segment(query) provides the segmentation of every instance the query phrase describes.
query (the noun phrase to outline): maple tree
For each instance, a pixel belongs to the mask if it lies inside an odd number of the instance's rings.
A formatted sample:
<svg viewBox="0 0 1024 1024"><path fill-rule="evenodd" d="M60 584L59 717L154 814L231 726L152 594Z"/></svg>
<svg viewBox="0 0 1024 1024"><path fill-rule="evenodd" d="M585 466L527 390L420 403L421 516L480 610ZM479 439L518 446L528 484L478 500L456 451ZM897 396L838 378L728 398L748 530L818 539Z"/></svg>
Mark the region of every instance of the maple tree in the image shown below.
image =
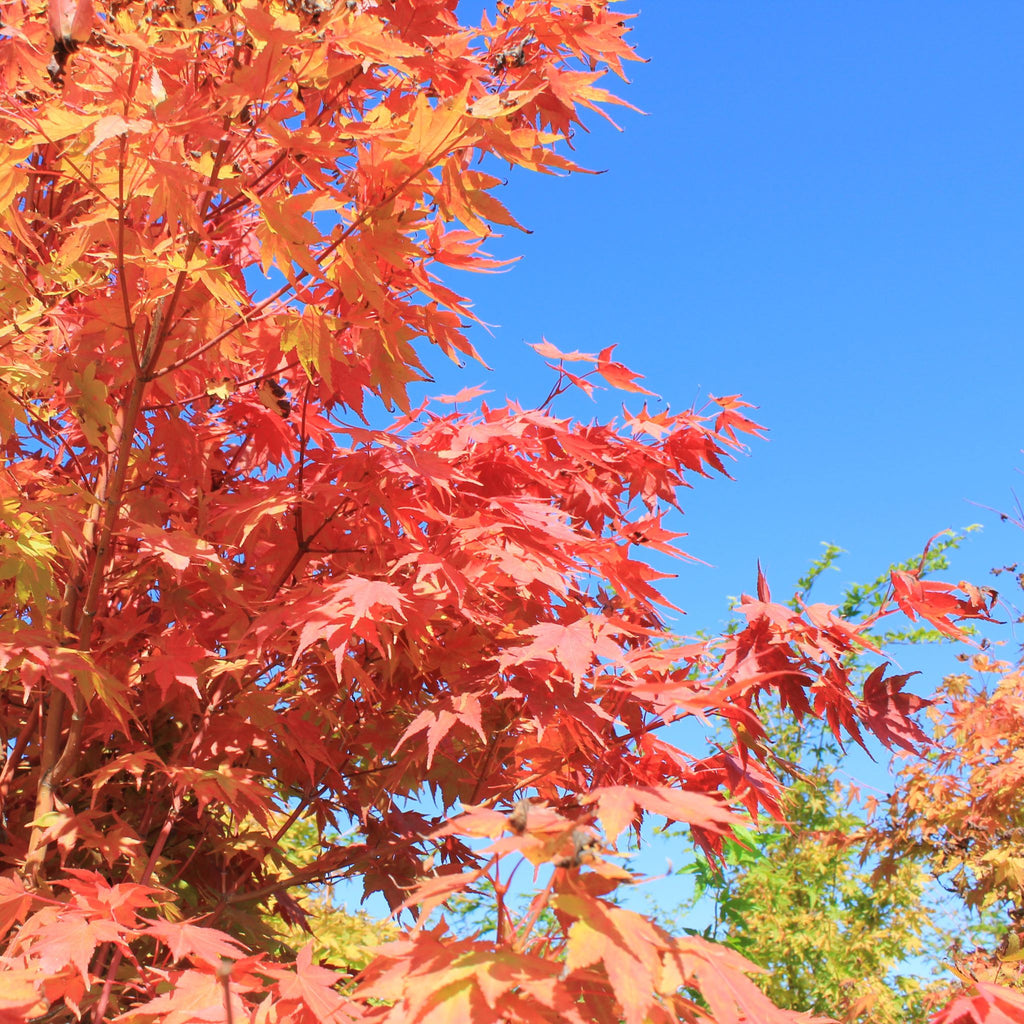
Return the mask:
<svg viewBox="0 0 1024 1024"><path fill-rule="evenodd" d="M1019 749L1023 743L1021 666L994 659L983 650L957 654L974 672L946 677L929 712L932 741L917 754L900 753L895 791L881 805L839 776L846 755L817 720L795 723L774 712L766 718L769 740L787 786L783 799L785 819L729 843L722 866L696 860L683 870L696 878L696 896L667 917L683 923L711 897L715 916L701 934L720 939L769 971L755 980L778 1005L830 1013L845 1021L935 1021L969 1024L1004 1019L1018 1008L1022 977L1022 863ZM839 612L848 617L886 602L891 574L917 569L923 577L949 567L945 553L964 538L953 534L931 546L925 556L894 567L869 585L849 587L840 599ZM876 634L890 645L944 641L943 631L895 626ZM795 607L841 551L832 544L799 583ZM930 983L905 971L911 953L919 964L931 964L936 976ZM1024 584L1015 564L994 572L1014 574Z"/></svg>
<svg viewBox="0 0 1024 1024"><path fill-rule="evenodd" d="M695 894L670 917L680 922L704 920L702 910L710 901L713 917L700 933L723 942L766 970L754 980L779 1007L822 1013L846 1022L861 1021L876 1024L925 1024L932 1006L931 985L907 969L908 960L938 962L935 919L926 897L926 874L914 858L903 859L889 878L873 879L870 865L862 865L864 821L857 807L847 805L849 794L839 773L840 755L825 745L814 748L816 737L796 736L794 726L771 730L774 750L798 756L804 742L829 759L813 763L787 786L784 801L785 823L747 835L728 847L724 866L718 868L698 857L684 869L695 879Z"/></svg>
<svg viewBox="0 0 1024 1024"><path fill-rule="evenodd" d="M874 878L884 880L911 863L920 864L950 899L981 916L985 926L974 936L956 936L947 953L946 966L958 982L944 987L952 995L934 1020L939 1024L975 1024L1018 1019L1024 1004L1024 928L1024 846L1022 842L1019 750L1024 734L1022 667L978 652L967 659L976 675L959 674L946 677L932 713L937 746L930 757L910 759L901 769L898 784L873 826L872 845L882 854Z"/></svg>
<svg viewBox="0 0 1024 1024"><path fill-rule="evenodd" d="M882 856L875 876L888 877L903 861L920 861L944 890L991 921L992 942L967 946L958 939L951 949L949 966L966 991L958 1011L966 1021L985 1021L986 1002L1019 1000L1024 984L1022 941L1024 931L1024 849L1019 783L1021 770L1018 753L1024 734L1024 688L1021 664L997 660L982 652L969 659L976 678L962 673L945 678L942 690L944 700L934 713L938 749L931 758L912 760L902 768L898 785L877 822L873 839ZM970 1010L973 993L981 993ZM949 1020L960 1020L950 1012Z"/></svg>
<svg viewBox="0 0 1024 1024"><path fill-rule="evenodd" d="M909 746L922 737L911 716L920 704L882 664L854 689L844 660L892 601L855 625L820 604L794 611L772 601L764 577L740 607L744 628L716 642L678 643L658 618L659 578L644 553L675 551L666 516L692 478L724 472L723 459L759 431L736 396L717 399L710 413L629 411L621 423L580 423L556 416L552 403L567 387L647 393L609 347L594 355L535 345L554 373L551 398L538 409L410 405L407 387L424 376L417 345L472 358L470 304L442 281L443 270L495 270L481 247L495 226L517 226L495 195L500 164L547 173L577 169L565 150L582 113L617 101L595 82L631 58L627 19L600 0L514 0L471 29L459 24L455 0L108 0L3 1L0 43L0 444L0 670L0 823L0 1020L193 1021L720 1021L787 1021L746 976L756 968L721 944L670 933L608 898L633 876L615 860L618 839L651 815L686 824L705 853L719 856L743 810L778 815L781 794L757 705L771 691L793 715L821 718L836 735ZM353 878L416 920L372 955L295 939L312 914L300 897L315 882ZM912 571L893 580L893 602L953 634L957 618L988 615L985 592L924 582ZM486 879L496 902L494 936L453 937L435 910ZM725 720L731 740L707 756L686 755L663 730L692 716ZM530 907L515 917L504 898L523 863L536 871Z"/></svg>
<svg viewBox="0 0 1024 1024"><path fill-rule="evenodd" d="M1018 1019L1024 1009L1024 848L1022 824L1020 747L1024 739L1024 664L1019 654L1009 660L993 658L986 643L981 650L956 656L974 673L960 672L946 677L929 712L935 742L924 757L908 758L899 770L896 788L878 811L870 835L873 849L881 855L874 878L885 880L910 860L920 864L947 898L981 918L982 925L973 936L957 936L948 951L947 968L959 981L946 989L951 993L934 1024L987 1024ZM991 570L1024 590L1024 576L1016 563ZM1002 611L1016 624L1024 622L1009 590L1000 602ZM1002 519L1024 529L1024 518L1002 515Z"/></svg>
<svg viewBox="0 0 1024 1024"><path fill-rule="evenodd" d="M785 784L782 820L769 822L727 843L725 859L717 864L696 856L678 871L693 880L693 894L674 908L657 907L659 918L679 928L694 930L694 921L710 918L698 933L729 945L766 970L754 980L779 1006L828 1014L846 1022L869 1021L873 1024L925 1024L948 985L923 979L907 968L909 960L939 964L955 933L984 930L962 914L946 921L946 906L930 884L930 873L917 857L903 856L884 873L873 872L863 788L853 780L849 755L819 719L794 720L769 704L763 717L778 776ZM869 583L845 585L838 597L838 613L845 619L859 618L881 608L888 599L893 572L915 572L923 579L950 570L949 556L976 526L935 539L926 552L889 568ZM875 642L886 646L949 643L941 631L882 618L871 632ZM798 610L827 574L838 569L843 549L830 543L797 582L789 607ZM847 659L856 671L870 672L870 665L855 653Z"/></svg>

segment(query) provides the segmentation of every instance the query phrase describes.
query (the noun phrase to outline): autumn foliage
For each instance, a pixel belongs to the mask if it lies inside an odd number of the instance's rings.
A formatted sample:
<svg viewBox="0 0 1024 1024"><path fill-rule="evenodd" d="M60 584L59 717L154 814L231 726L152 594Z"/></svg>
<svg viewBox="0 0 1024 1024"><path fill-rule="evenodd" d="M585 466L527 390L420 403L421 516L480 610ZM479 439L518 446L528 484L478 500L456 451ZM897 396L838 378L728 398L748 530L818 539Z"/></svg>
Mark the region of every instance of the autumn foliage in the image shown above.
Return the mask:
<svg viewBox="0 0 1024 1024"><path fill-rule="evenodd" d="M941 690L942 701L934 709L936 746L930 758L910 760L901 770L897 787L880 812L873 839L881 855L875 876L890 875L905 860L919 860L941 887L969 908L988 911L1000 921L1000 941L981 947L956 941L950 953L948 967L966 988L936 1019L938 1024L977 1024L1019 1018L1024 1009L1024 773L1020 753L1024 741L1024 662L1010 663L979 652L969 659L972 673L948 676Z"/></svg>
<svg viewBox="0 0 1024 1024"><path fill-rule="evenodd" d="M2 0L0 87L0 590L0 825L0 1020L239 1021L780 1022L796 1018L767 1002L738 953L691 936L673 936L610 898L633 877L615 853L646 816L684 823L713 858L742 812L778 814L780 793L757 708L770 691L795 715L821 717L838 736L908 747L921 739L903 677L882 667L853 689L845 660L864 632L820 604L796 612L772 601L765 579L741 606L744 628L721 641L680 644L662 627L652 550L671 553L677 535L664 520L682 486L724 472L724 460L758 429L737 397L718 399L706 412L650 413L637 378L606 348L593 355L535 346L551 368L552 400L537 409L411 405L407 388L423 376L417 346L472 359L470 304L444 281L447 270L495 270L481 247L493 229L517 223L495 196L502 170L573 171L566 147L582 115L616 102L597 82L632 59L626 18L600 0L514 0L472 29L459 25L455 0L179 0L175 3ZM324 960L281 931L305 924L304 886L323 879L351 879L406 911L407 930L364 965ZM987 594L921 587L912 575L893 581L898 606L953 631L952 619L987 615ZM633 394L621 422L582 424L555 414L558 392L601 385ZM451 935L439 910L447 898L490 881L497 927L473 938ZM676 748L665 728L686 717L726 721L730 742L692 755ZM290 830L313 824L316 854L299 864L287 854ZM510 873L518 867L533 897L521 913L507 901Z"/></svg>

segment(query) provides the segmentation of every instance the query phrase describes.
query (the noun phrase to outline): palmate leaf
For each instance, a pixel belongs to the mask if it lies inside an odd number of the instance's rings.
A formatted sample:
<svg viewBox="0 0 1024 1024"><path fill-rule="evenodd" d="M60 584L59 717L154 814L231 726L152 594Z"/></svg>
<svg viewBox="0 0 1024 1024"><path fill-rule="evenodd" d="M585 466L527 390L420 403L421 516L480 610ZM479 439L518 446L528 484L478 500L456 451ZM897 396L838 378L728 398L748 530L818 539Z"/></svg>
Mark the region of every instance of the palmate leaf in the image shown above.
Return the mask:
<svg viewBox="0 0 1024 1024"><path fill-rule="evenodd" d="M932 1024L1014 1024L1024 1013L1024 995L1019 991L1002 986L981 982L977 982L961 995L953 999L932 1020Z"/></svg>
<svg viewBox="0 0 1024 1024"><path fill-rule="evenodd" d="M242 954L241 944L218 930L199 926L190 922L157 921L148 926L145 931L164 945L174 961L188 960L197 965L218 966L223 959L238 959Z"/></svg>
<svg viewBox="0 0 1024 1024"><path fill-rule="evenodd" d="M6 935L14 925L24 920L32 904L32 894L26 889L21 881L15 878L2 878L0 882L0 938Z"/></svg>
<svg viewBox="0 0 1024 1024"><path fill-rule="evenodd" d="M953 623L952 619L980 619L991 621L990 607L996 595L990 588L981 589L967 585L965 598L956 598L954 585L940 581L922 581L913 573L894 571L891 576L895 601L911 620L919 616L927 620L946 636L955 639L962 639L966 637L964 630Z"/></svg>
<svg viewBox="0 0 1024 1024"><path fill-rule="evenodd" d="M619 786L598 788L587 795L586 803L596 802L598 817L610 842L615 843L624 829L638 821L643 813L658 815L672 822L683 822L704 833L721 836L730 836L742 820L722 798L699 792L689 792L665 786L659 787Z"/></svg>

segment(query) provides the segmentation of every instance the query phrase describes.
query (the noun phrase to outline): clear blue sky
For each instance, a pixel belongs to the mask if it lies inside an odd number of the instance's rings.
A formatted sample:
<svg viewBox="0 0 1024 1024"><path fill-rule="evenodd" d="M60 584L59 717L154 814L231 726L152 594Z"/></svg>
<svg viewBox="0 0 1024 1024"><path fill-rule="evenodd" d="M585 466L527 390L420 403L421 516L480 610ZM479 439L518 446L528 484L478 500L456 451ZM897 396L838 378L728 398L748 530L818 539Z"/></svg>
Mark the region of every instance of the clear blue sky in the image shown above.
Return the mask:
<svg viewBox="0 0 1024 1024"><path fill-rule="evenodd" d="M985 528L958 557L950 575L986 583L988 567L1017 559L1024 535L970 502L1006 509L1024 488L1021 328L1024 324L1024 140L1020 41L1024 36L1024 6L1016 3L925 2L834 4L663 0L647 3L634 20L633 41L648 63L631 65L631 85L617 84L619 93L646 113L613 110L623 133L594 117L576 143L580 162L608 173L559 179L514 173L501 198L534 234L507 233L488 247L494 254L525 256L508 274L455 278L495 334L474 336L493 373L471 366L457 376L459 386L477 382L529 405L543 399L548 386L542 361L524 346L545 336L560 348L594 351L609 345L676 409L708 395L743 392L771 434L734 468L735 481L702 482L687 496L684 547L716 567L686 567L666 591L689 612L680 629L713 628L725 615L725 596L752 589L758 557L781 596L828 539L850 551L825 596L837 596L843 583L867 580L944 528L982 522ZM587 417L615 414L618 395L593 404L566 400L555 410ZM457 382L434 358L445 388Z"/></svg>

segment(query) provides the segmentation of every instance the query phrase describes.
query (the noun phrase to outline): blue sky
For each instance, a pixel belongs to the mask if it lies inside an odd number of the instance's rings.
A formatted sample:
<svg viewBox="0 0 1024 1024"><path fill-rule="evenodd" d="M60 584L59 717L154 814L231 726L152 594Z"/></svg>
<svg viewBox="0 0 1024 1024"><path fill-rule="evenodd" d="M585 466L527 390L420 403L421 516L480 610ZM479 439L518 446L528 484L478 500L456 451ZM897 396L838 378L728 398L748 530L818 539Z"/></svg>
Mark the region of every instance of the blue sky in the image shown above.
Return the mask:
<svg viewBox="0 0 1024 1024"><path fill-rule="evenodd" d="M989 567L1016 560L1024 535L970 502L1008 509L1014 486L1024 493L1024 417L1021 413L1024 231L1021 49L1024 6L1008 3L769 3L665 0L645 5L634 21L633 41L648 63L631 65L631 81L617 92L646 113L613 110L622 134L594 116L576 143L579 162L607 173L558 179L513 173L501 197L533 234L508 233L487 247L496 254L525 258L506 274L454 278L495 332L474 336L493 373L470 365L458 378L533 405L547 393L544 363L524 346L545 336L560 348L593 351L616 343L616 357L642 373L673 409L701 403L708 393L743 393L771 433L734 470L735 481L700 482L685 502L686 549L715 567L685 566L665 591L689 613L679 629L714 628L726 615L726 597L753 588L758 557L780 596L829 540L850 552L820 597L837 597L844 584L873 578L892 561L912 554L936 531L980 521L985 527L957 557L949 575L985 583ZM585 417L614 415L621 397L607 395L596 404L567 399L555 411ZM904 667L952 668L951 655L929 658L915 654ZM430 360L445 386L457 383L438 359Z"/></svg>

